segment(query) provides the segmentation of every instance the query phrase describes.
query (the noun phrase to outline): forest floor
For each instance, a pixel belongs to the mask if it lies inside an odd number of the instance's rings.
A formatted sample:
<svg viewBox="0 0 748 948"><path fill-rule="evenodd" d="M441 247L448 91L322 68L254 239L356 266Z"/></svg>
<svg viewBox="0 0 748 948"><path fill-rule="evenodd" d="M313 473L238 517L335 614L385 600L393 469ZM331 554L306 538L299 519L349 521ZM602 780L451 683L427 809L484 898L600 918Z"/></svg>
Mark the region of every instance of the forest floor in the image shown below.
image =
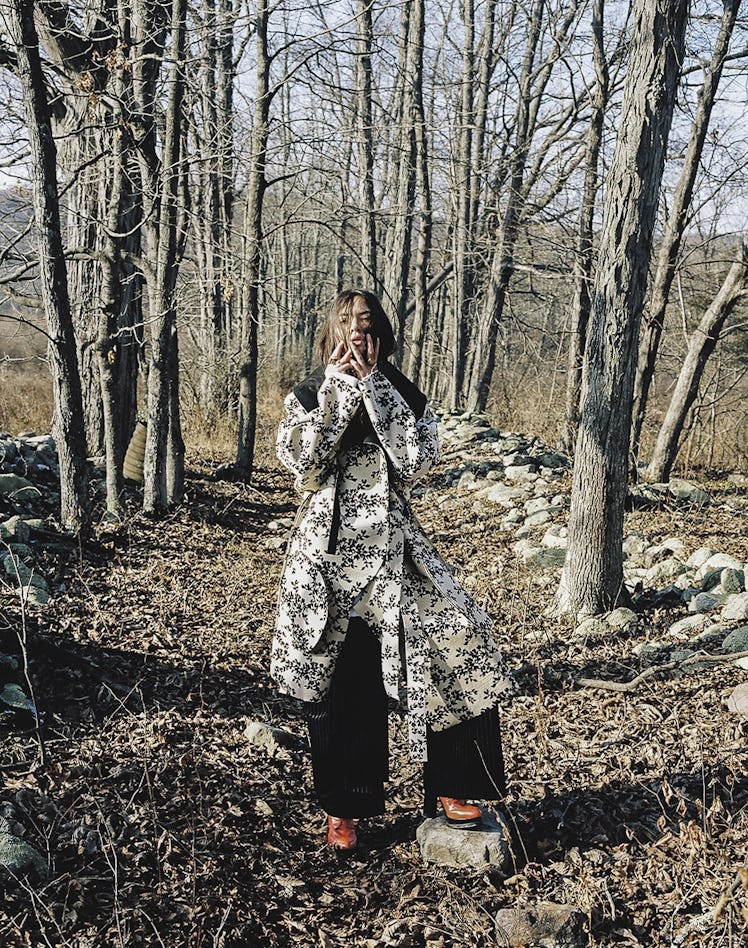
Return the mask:
<svg viewBox="0 0 748 948"><path fill-rule="evenodd" d="M725 700L747 673L728 662L678 677L651 677L631 693L617 694L578 687L575 676L630 680L642 667L631 649L686 613L684 606L642 610L637 630L588 647L566 645L569 626L544 617L556 579L528 573L511 551L512 536L498 530L504 511L494 504L475 511L469 496L439 508L439 475L415 508L425 527L496 619L496 635L518 677L519 696L501 708L509 793L503 804L514 829L512 875L425 866L415 840L421 797L419 769L408 760L403 716L391 713L392 774L385 817L364 821L358 853L342 859L324 844L324 817L313 802L304 727L297 706L275 693L268 674L270 638L282 554L268 546L271 522L294 512L290 477L270 466L259 469L252 487L214 480L209 465L192 461L184 504L164 521L148 520L133 505L122 526L103 529L84 549L52 554L40 567L57 591L49 605L26 614L34 695L43 716L44 764L34 730L4 732L0 764L4 785L0 800L11 803L28 839L49 857L50 879L7 886L0 908L0 946L164 946L168 948L322 946L465 948L498 944L493 919L498 909L541 900L574 904L587 915L590 946L745 945L748 894L739 874L748 853L748 724L726 709ZM652 540L679 535L691 550L704 545L748 560L746 526L718 508L631 512L626 526ZM260 720L299 734L298 744L271 753L249 745L243 733L249 720ZM15 601L5 597L0 642L7 652L23 618ZM528 630L547 630L543 643L527 641Z"/></svg>

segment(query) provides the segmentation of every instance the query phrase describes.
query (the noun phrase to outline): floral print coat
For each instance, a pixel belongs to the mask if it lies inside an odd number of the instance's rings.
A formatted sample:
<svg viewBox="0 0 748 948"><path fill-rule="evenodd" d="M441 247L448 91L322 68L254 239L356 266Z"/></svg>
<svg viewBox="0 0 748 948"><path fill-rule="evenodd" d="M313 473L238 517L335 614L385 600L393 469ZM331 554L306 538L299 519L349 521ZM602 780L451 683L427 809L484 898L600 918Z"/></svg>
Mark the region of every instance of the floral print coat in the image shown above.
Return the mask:
<svg viewBox="0 0 748 948"><path fill-rule="evenodd" d="M423 531L409 505L409 485L424 476L438 457L437 422L423 395L395 368L383 360L363 381L331 369L319 370L287 396L277 441L278 458L295 476L295 486L303 496L289 540L279 591L270 671L280 690L305 701L320 701L326 694L353 610L381 637L383 681L388 694L397 699L403 663L407 686L411 755L426 760L426 724L439 731L476 715L495 704L500 693L511 688L499 651L489 632L490 618L460 586Z"/></svg>

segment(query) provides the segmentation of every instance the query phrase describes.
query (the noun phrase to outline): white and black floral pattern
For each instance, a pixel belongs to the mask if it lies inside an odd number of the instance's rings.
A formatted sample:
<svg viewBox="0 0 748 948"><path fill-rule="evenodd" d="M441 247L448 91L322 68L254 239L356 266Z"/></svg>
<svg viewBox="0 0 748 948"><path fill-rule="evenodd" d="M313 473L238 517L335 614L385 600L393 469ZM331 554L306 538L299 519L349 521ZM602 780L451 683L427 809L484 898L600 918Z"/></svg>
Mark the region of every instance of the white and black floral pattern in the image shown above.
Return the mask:
<svg viewBox="0 0 748 948"><path fill-rule="evenodd" d="M289 542L279 590L277 616L270 671L281 690L305 701L318 701L325 697L353 608L379 635L382 642L383 678L388 695L397 697L401 664L399 638L403 629L412 754L425 760L425 726L442 730L494 706L500 693L511 688L500 653L489 632L490 619L457 582L409 508L409 483L425 475L438 457L437 421L427 405L420 418L383 371L374 370L364 381L328 369L318 391L316 407L308 411L293 392L287 397L277 442L278 459L295 475L295 485L304 495ZM346 443L345 434L351 422L365 410L374 432L359 443Z"/></svg>

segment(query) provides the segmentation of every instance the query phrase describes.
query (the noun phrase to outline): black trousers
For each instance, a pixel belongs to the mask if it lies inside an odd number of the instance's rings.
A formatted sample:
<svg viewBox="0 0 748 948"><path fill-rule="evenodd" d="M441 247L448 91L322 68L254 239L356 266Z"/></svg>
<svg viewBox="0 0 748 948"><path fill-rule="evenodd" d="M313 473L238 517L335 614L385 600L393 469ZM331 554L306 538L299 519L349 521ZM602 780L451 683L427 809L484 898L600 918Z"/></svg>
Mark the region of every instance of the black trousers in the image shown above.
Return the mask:
<svg viewBox="0 0 748 948"><path fill-rule="evenodd" d="M389 775L387 710L388 704L382 680L380 642L361 618L352 616L343 648L337 662L329 693L323 701L305 703L305 714L309 729L315 790L319 803L328 814L350 818L373 816L384 813L384 784ZM435 816L437 796L465 799L497 800L505 793L505 778L499 726L498 710L495 706L476 717L443 731L426 733L428 761L424 764L424 811L427 816Z"/></svg>

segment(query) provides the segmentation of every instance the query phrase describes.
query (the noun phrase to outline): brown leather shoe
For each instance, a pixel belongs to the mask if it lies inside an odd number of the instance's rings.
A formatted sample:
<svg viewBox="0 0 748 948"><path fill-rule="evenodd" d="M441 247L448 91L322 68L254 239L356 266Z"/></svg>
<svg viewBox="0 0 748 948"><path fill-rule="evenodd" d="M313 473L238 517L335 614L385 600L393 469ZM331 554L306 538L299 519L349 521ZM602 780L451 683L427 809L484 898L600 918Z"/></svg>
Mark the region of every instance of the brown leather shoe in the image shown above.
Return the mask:
<svg viewBox="0 0 748 948"><path fill-rule="evenodd" d="M328 815L328 827L327 840L328 844L339 850L349 852L354 850L357 845L357 835L354 820L346 818L341 818Z"/></svg>
<svg viewBox="0 0 748 948"><path fill-rule="evenodd" d="M480 825L482 818L482 811L478 807L466 804L464 800L444 797L439 798L444 810L448 823L459 828L470 828Z"/></svg>

